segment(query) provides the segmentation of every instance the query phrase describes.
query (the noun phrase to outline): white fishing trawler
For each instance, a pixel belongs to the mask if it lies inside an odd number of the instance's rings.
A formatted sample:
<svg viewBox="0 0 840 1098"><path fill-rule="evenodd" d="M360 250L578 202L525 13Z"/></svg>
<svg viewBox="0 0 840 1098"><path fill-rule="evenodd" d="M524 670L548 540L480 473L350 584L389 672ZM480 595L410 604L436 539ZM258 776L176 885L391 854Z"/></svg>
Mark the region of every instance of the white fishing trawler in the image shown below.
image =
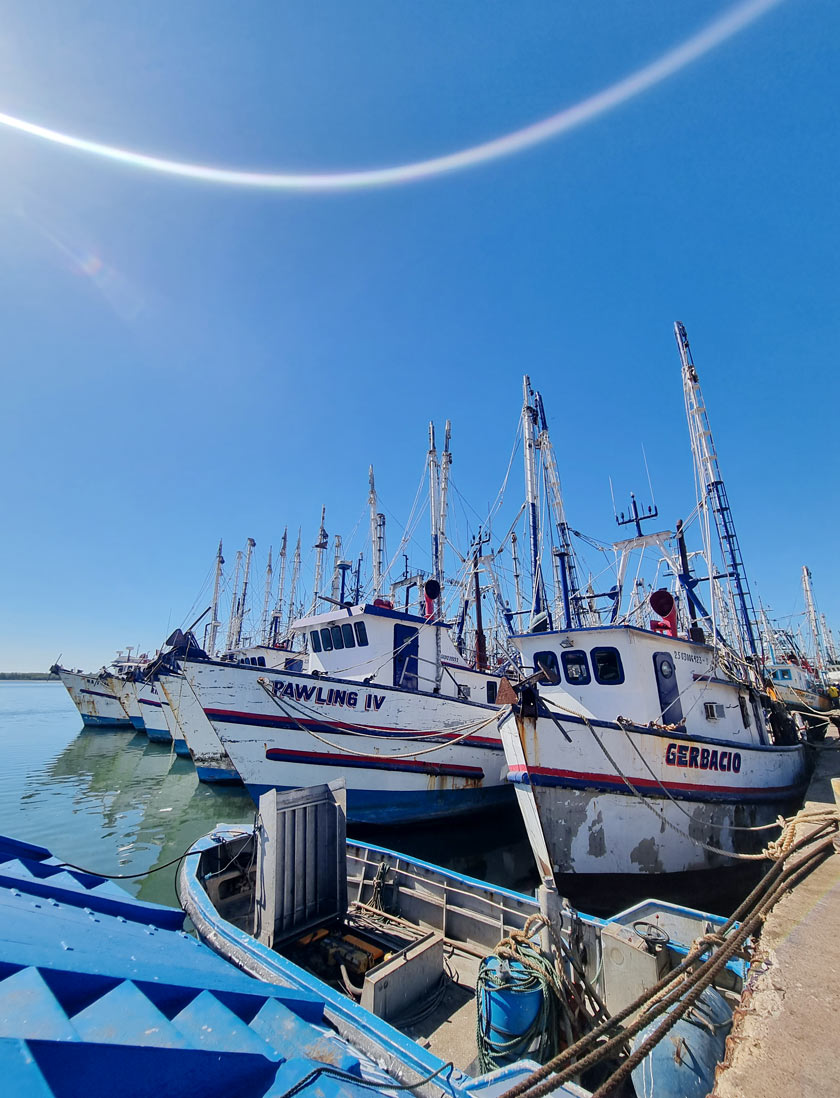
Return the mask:
<svg viewBox="0 0 840 1098"><path fill-rule="evenodd" d="M92 674L66 668L56 664L50 668L50 673L58 675L79 712L85 725L94 727L103 726L131 726L132 722L113 685L113 677L103 668L101 672Z"/></svg>
<svg viewBox="0 0 840 1098"><path fill-rule="evenodd" d="M541 871L559 874L632 874L678 872L728 865L736 853L760 850L773 833L754 829L773 821L803 794L809 772L809 749L767 726L754 612L740 551L685 330L676 326L702 515L718 534L723 564L714 566L711 542L704 547L711 578L708 611L699 596L690 570L681 523L675 533L642 534L641 523L646 517L633 505L636 536L616 546L620 557L610 625L583 624L584 600L567 599L565 628L516 636L526 678L500 724L510 775ZM667 589L652 593L649 607L654 616L640 627L620 617L621 593L630 553L653 546L667 562L678 583L678 603ZM501 700L513 700L506 689Z"/></svg>
<svg viewBox="0 0 840 1098"><path fill-rule="evenodd" d="M283 669L188 658L177 661L192 691L247 788L256 797L271 788L282 789L317 783L330 774L345 774L348 788L348 817L358 823L401 823L452 815L503 802L510 797L501 742L496 728L498 675L470 668L454 647L447 624L393 608L385 599L373 603L341 607L294 622L295 635L307 638L310 647L308 670L294 670L294 655Z"/></svg>
<svg viewBox="0 0 840 1098"><path fill-rule="evenodd" d="M495 701L500 676L486 669L486 656L479 643L475 667L452 640L450 624L441 621L441 584L449 460L449 430L439 463L432 433L429 455L433 574L428 580L420 573L397 580L388 599L381 595L384 579L384 516L379 513L371 469L370 495L373 598L360 601L358 577L352 598L345 600L342 564L336 557L336 583L329 598L319 595L322 559L328 540L322 524L316 548L315 589L310 613L291 622L284 633L294 652L283 652L283 666L271 666L268 657L241 662L210 659L193 651L174 657L188 685L175 709L186 714L195 700L249 791L256 797L271 788L292 788L346 775L349 819L359 823L400 823L444 817L512 800L500 738L495 725L498 709ZM173 700L179 686L168 677L164 688ZM404 608L396 607L396 590L404 595ZM409 608L409 590L415 589L417 601ZM330 604L327 612L318 612L318 600ZM299 549L295 555L295 577L299 562Z"/></svg>

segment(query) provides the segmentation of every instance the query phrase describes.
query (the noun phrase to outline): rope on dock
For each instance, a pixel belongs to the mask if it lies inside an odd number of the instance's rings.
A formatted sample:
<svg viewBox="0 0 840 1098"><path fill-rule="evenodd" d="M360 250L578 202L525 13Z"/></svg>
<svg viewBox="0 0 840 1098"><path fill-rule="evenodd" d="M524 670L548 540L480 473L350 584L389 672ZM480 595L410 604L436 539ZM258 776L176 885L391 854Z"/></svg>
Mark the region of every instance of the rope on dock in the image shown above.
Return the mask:
<svg viewBox="0 0 840 1098"><path fill-rule="evenodd" d="M684 960L638 998L592 1030L503 1095L502 1098L540 1098L604 1059L621 1054L622 1047L653 1020L672 1007L661 1023L632 1054L627 1057L594 1094L592 1098L605 1098L615 1090L691 1007L724 966L741 951L756 932L777 900L833 852L834 834L838 829L837 813L820 823L813 832L799 840L791 841L779 854L778 859L724 925L714 933L702 935L694 941ZM785 864L791 856L803 851L802 856L790 864ZM806 814L802 818L815 818L819 813Z"/></svg>

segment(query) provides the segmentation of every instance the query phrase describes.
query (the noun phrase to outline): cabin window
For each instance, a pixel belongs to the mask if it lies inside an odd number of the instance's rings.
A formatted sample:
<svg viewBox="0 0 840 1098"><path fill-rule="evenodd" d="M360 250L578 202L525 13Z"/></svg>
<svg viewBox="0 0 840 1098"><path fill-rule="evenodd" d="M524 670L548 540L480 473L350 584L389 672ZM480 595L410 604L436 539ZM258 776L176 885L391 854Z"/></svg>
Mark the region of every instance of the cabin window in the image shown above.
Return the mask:
<svg viewBox="0 0 840 1098"><path fill-rule="evenodd" d="M586 653L581 650L571 650L562 652L562 660L563 668L567 682L571 685L584 685L589 683L591 679L588 661Z"/></svg>
<svg viewBox="0 0 840 1098"><path fill-rule="evenodd" d="M496 703L497 691L497 682L490 680L486 684L487 703L492 704Z"/></svg>
<svg viewBox="0 0 840 1098"><path fill-rule="evenodd" d="M369 642L366 631L366 624L362 621L354 622L354 629L358 646L367 646Z"/></svg>
<svg viewBox="0 0 840 1098"><path fill-rule="evenodd" d="M472 691L468 685L462 683L457 685L457 695L459 699L465 700L469 700Z"/></svg>
<svg viewBox="0 0 840 1098"><path fill-rule="evenodd" d="M313 630L310 634L311 641L314 652L319 653L321 652L322 648L320 637L317 630Z"/></svg>
<svg viewBox="0 0 840 1098"><path fill-rule="evenodd" d="M287 658L284 662L284 669L295 672L302 672L303 668L303 661L298 658Z"/></svg>
<svg viewBox="0 0 840 1098"><path fill-rule="evenodd" d="M599 684L608 685L617 685L624 682L624 674L620 655L617 649L612 647L598 647L591 650L592 667L595 679Z"/></svg>
<svg viewBox="0 0 840 1098"><path fill-rule="evenodd" d="M561 676L558 662L556 654L552 651L541 651L534 654L534 666L535 672L542 670L543 678L539 681L551 684L557 684L561 682Z"/></svg>
<svg viewBox="0 0 840 1098"><path fill-rule="evenodd" d="M330 629L328 627L320 628L320 636L324 652L329 652L333 650L333 643Z"/></svg>
<svg viewBox="0 0 840 1098"><path fill-rule="evenodd" d="M349 622L341 625L341 629L345 648L352 648L356 646L352 626Z"/></svg>
<svg viewBox="0 0 840 1098"><path fill-rule="evenodd" d="M783 669L780 673L781 679L787 681L792 680L792 674L791 670L787 669Z"/></svg>
<svg viewBox="0 0 840 1098"><path fill-rule="evenodd" d="M408 690L417 690L419 686L419 629L401 624L394 624L393 672L393 685Z"/></svg>
<svg viewBox="0 0 840 1098"><path fill-rule="evenodd" d="M259 656L257 659L257 665L261 667L266 667L266 662L265 657Z"/></svg>
<svg viewBox="0 0 840 1098"><path fill-rule="evenodd" d="M344 649L344 641L341 628L338 624L331 627L331 635L334 649L339 650Z"/></svg>

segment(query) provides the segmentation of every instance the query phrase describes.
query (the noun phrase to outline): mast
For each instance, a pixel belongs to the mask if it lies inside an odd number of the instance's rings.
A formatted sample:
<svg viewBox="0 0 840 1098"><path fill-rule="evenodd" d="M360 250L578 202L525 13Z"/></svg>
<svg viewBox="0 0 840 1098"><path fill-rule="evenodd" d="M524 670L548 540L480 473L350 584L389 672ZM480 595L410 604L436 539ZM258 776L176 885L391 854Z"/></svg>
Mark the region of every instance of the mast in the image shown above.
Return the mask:
<svg viewBox="0 0 840 1098"><path fill-rule="evenodd" d="M243 584L242 591L239 597L235 621L234 643L231 647L238 647L242 639L242 630L246 608L246 601L250 571L252 552L256 544L253 538L248 538L246 544Z"/></svg>
<svg viewBox="0 0 840 1098"><path fill-rule="evenodd" d="M520 566L518 552L518 541L516 533L512 531L511 536L511 549L513 569L513 574L517 615L521 619L523 612L523 604L521 586L521 579Z"/></svg>
<svg viewBox="0 0 840 1098"><path fill-rule="evenodd" d="M334 603L341 601L343 584L342 581L343 577L341 569L342 559L342 539L340 534L336 534L334 540L334 551L333 570L331 588L331 597Z"/></svg>
<svg viewBox="0 0 840 1098"><path fill-rule="evenodd" d="M301 561L301 529L299 528L298 537L293 559L292 574L290 588L289 607L287 621L287 633L290 631L292 622L295 616L295 604Z"/></svg>
<svg viewBox="0 0 840 1098"><path fill-rule="evenodd" d="M582 626L579 601L573 601L573 596L579 593L579 584L576 560L566 519L559 473L554 449L550 439L541 393L534 393L535 410L540 431L535 444L540 451L560 544L559 549L555 551L555 567L559 578L558 600L562 602L565 629Z"/></svg>
<svg viewBox="0 0 840 1098"><path fill-rule="evenodd" d="M439 573L438 578L442 592L444 576L444 560L446 544L446 528L448 504L448 492L450 469L452 462L452 457L450 449L451 431L451 422L446 419L444 446L440 461L440 478L439 489L440 507L438 527L438 559Z"/></svg>
<svg viewBox="0 0 840 1098"><path fill-rule="evenodd" d="M282 609L285 585L287 554L287 527L284 528L279 556L280 568L277 597L271 617L270 636L270 642L273 646L278 644L282 617Z"/></svg>
<svg viewBox="0 0 840 1098"><path fill-rule="evenodd" d="M538 499L534 430L537 413L531 402L533 394L529 378L526 374L523 380L523 408L522 413L526 495L529 529L531 564L533 588L530 624L532 628L538 618L545 614L548 619L548 629L552 628L547 609L540 557Z"/></svg>
<svg viewBox="0 0 840 1098"><path fill-rule="evenodd" d="M269 604L270 600L273 574L272 565L272 546L270 546L268 553L262 615L261 620L260 635L261 643L268 644L269 636Z"/></svg>
<svg viewBox="0 0 840 1098"><path fill-rule="evenodd" d="M233 593L231 603L230 613L226 643L226 648L229 652L234 646L233 638L236 626L236 620L238 605L238 591L239 577L242 560L242 551L237 549Z"/></svg>
<svg viewBox="0 0 840 1098"><path fill-rule="evenodd" d="M698 502L703 510L713 515L719 542L727 571L723 578L729 578L737 615L740 637L746 654L752 656L758 655L754 623L756 616L740 548L712 436L711 428L685 328L682 323L676 321L674 329L681 361L685 402L698 490ZM707 546L710 569L710 589L714 590L711 546Z"/></svg>
<svg viewBox="0 0 840 1098"><path fill-rule="evenodd" d="M314 547L316 552L313 595L310 614L315 615L322 580L324 552L329 548L329 538L324 526L325 518L325 506L322 506L321 520L318 535L318 539Z"/></svg>
<svg viewBox="0 0 840 1098"><path fill-rule="evenodd" d="M211 607L211 618L205 630L205 647L209 656L214 657L216 650L216 640L220 622L218 618L219 597L224 559L222 553L222 541L220 538L216 560L213 595Z"/></svg>
<svg viewBox="0 0 840 1098"><path fill-rule="evenodd" d="M372 553L373 587L374 598L381 597L384 554L384 538L385 516L377 511L378 502L375 486L373 466L369 466L369 481L370 533Z"/></svg>
<svg viewBox="0 0 840 1098"><path fill-rule="evenodd" d="M766 649L770 663L777 663L776 648L776 636L775 631L770 624L767 614L763 606L760 608L760 617L763 633L763 644Z"/></svg>
<svg viewBox="0 0 840 1098"><path fill-rule="evenodd" d="M826 656L829 664L834 664L838 662L838 657L833 635L831 630L828 625L825 614L820 614L820 620L821 624Z"/></svg>
<svg viewBox="0 0 840 1098"><path fill-rule="evenodd" d="M440 513L440 500L439 496L440 482L440 470L435 442L435 435L434 424L430 421L429 428L428 473L429 479L431 548L432 556L432 577L440 583L440 539L439 535Z"/></svg>
<svg viewBox="0 0 840 1098"><path fill-rule="evenodd" d="M820 673L824 673L825 663L816 610L811 585L811 573L807 566L802 567L802 583L807 615L814 648L815 667Z"/></svg>
<svg viewBox="0 0 840 1098"><path fill-rule="evenodd" d="M488 538L483 538L480 528L476 538L473 556L473 572L475 615L475 665L477 670L486 670L487 666L486 645L486 637L483 629L482 612L482 601L480 583L479 566L481 546Z"/></svg>

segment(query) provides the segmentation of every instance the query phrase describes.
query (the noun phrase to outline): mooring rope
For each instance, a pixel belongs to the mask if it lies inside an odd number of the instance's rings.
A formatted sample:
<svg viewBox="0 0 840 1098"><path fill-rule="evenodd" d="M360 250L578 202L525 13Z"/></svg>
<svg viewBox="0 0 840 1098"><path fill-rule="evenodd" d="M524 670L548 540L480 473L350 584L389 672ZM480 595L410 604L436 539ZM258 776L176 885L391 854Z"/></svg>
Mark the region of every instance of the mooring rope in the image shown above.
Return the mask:
<svg viewBox="0 0 840 1098"><path fill-rule="evenodd" d="M298 729L339 753L346 753L365 758L371 758L371 751L357 751L346 745L338 745L301 724L297 719L274 694L266 680L258 679L259 683L277 706ZM376 757L386 761L398 759L419 757L457 745L496 719L497 715L495 710L491 715L459 736L446 740L431 747L418 749L402 753L384 754ZM374 736L375 732L358 730L339 726L339 730L351 735L366 737ZM407 734L395 738L406 740L442 735L440 732L429 733Z"/></svg>
<svg viewBox="0 0 840 1098"><path fill-rule="evenodd" d="M504 1094L501 1098L540 1098L605 1058L619 1054L623 1045L670 1007L675 1007L657 1028L596 1091L594 1098L604 1098L618 1086L689 1009L726 963L733 958L760 926L771 908L781 895L810 872L816 864L833 851L833 835L820 838L830 825L833 832L837 830L839 820L835 817L817 827L815 831L790 845L725 924L715 932L697 938L683 961L635 1000L603 1022ZM783 865L791 855L810 845L811 849L792 865ZM635 1016L624 1029L621 1023Z"/></svg>

